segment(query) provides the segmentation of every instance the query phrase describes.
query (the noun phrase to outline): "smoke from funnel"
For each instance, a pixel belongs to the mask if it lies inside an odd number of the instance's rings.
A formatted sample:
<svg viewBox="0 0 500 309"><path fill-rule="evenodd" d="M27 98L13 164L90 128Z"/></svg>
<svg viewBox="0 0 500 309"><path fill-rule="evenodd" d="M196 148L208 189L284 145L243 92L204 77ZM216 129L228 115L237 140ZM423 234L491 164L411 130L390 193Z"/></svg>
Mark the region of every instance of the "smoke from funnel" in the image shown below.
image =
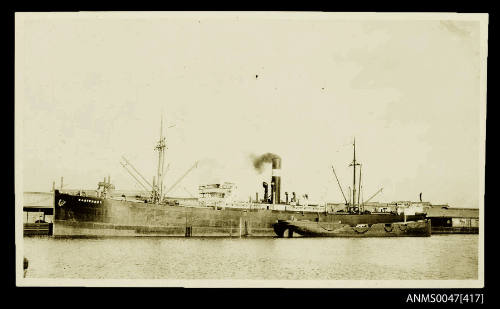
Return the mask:
<svg viewBox="0 0 500 309"><path fill-rule="evenodd" d="M258 156L252 154L251 156L254 168L260 173L262 173L264 169L264 165L267 163L272 163L274 158L275 159L282 159L278 155L271 153L265 153L265 154Z"/></svg>

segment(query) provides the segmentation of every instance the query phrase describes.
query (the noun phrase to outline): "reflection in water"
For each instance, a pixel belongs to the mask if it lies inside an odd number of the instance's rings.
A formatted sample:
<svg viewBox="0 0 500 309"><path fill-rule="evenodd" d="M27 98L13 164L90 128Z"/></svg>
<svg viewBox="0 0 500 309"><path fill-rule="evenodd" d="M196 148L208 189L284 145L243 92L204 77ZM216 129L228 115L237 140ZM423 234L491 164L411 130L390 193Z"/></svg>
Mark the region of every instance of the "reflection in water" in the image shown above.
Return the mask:
<svg viewBox="0 0 500 309"><path fill-rule="evenodd" d="M291 239L263 238L244 239L234 238L115 238L89 239L24 238L25 246L24 254L30 262L27 278L142 279L292 279L354 280L371 279L377 280L398 279L408 280L429 279L478 279L478 235L434 235L429 238L298 238Z"/></svg>

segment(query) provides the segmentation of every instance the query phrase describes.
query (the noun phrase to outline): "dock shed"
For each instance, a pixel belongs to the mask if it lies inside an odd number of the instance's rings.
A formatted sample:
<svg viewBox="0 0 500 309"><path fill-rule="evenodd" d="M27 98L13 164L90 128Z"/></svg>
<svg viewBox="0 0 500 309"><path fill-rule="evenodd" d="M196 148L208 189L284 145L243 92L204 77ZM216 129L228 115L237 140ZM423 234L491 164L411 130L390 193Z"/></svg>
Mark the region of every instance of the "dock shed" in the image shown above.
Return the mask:
<svg viewBox="0 0 500 309"><path fill-rule="evenodd" d="M431 219L432 231L434 234L445 233L478 233L479 229L479 208L456 208L445 205L434 205L427 210L427 217Z"/></svg>
<svg viewBox="0 0 500 309"><path fill-rule="evenodd" d="M23 192L23 218L24 234L25 236L38 235L51 235L53 226L54 204L54 192Z"/></svg>

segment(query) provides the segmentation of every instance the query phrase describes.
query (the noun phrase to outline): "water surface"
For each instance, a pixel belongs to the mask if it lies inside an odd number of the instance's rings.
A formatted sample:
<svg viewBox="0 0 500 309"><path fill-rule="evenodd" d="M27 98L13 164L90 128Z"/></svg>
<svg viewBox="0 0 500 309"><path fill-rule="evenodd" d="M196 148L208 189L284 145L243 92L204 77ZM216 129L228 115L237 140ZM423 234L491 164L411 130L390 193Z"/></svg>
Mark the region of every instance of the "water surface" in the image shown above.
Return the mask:
<svg viewBox="0 0 500 309"><path fill-rule="evenodd" d="M430 237L402 238L248 238L182 238L160 237L114 238L86 239L24 238L25 255L29 260L28 278L126 279L253 279L362 280L371 279L378 280L399 279L404 280L433 279L478 279L478 235L434 235Z"/></svg>

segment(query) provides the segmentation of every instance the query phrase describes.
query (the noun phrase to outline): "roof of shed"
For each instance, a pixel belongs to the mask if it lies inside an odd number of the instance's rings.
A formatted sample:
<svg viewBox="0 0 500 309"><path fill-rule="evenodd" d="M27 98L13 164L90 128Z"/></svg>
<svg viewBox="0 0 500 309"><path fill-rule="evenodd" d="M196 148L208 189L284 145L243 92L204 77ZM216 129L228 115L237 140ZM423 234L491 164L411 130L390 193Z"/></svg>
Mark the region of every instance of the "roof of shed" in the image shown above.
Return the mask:
<svg viewBox="0 0 500 309"><path fill-rule="evenodd" d="M428 209L427 213L427 217L441 217L462 218L479 218L479 208L454 208L446 206L440 205L434 205Z"/></svg>
<svg viewBox="0 0 500 309"><path fill-rule="evenodd" d="M24 192L23 195L23 207L27 207L42 208L44 207L51 208L54 206L54 193L48 192Z"/></svg>

